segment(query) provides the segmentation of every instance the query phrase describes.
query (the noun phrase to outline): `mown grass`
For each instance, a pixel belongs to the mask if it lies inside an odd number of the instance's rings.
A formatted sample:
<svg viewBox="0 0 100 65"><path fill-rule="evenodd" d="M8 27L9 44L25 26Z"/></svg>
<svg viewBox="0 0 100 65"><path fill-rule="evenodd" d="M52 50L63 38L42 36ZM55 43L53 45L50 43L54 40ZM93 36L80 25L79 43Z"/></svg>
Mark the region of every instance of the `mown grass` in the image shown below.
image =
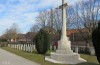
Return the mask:
<svg viewBox="0 0 100 65"><path fill-rule="evenodd" d="M37 52L35 51L32 53L25 52L20 50L14 49L7 47L3 47L1 48L10 52L20 56L30 60L40 64L43 65L70 65L68 64L57 64L46 61L44 59L46 55L50 55L48 54L52 51L50 51L45 55L37 54ZM75 65L99 65L97 59L96 61L96 57L94 56L87 55L81 54L81 57L87 60L89 62L77 64Z"/></svg>

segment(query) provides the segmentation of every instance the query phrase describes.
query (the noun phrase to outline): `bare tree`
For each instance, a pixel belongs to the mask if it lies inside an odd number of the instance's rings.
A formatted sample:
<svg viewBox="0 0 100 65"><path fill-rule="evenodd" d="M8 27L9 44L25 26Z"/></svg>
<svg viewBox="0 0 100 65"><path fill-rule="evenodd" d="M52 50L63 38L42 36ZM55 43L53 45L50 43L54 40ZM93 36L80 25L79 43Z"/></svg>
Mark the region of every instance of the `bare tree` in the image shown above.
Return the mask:
<svg viewBox="0 0 100 65"><path fill-rule="evenodd" d="M86 42L86 47L90 45L89 44L91 41L91 35L93 30L97 25L97 23L99 19L100 13L100 0L87 0L89 1L84 1L78 2L74 8L74 11L75 15L73 15L74 21L75 22L74 25L77 29L78 28L79 31L82 37ZM85 31L88 33L83 33L83 28L87 30Z"/></svg>
<svg viewBox="0 0 100 65"><path fill-rule="evenodd" d="M5 35L7 39L16 39L17 37L18 32L19 33L18 25L16 23L12 23L14 24L8 29L6 29Z"/></svg>
<svg viewBox="0 0 100 65"><path fill-rule="evenodd" d="M53 15L54 13L54 18L53 16L54 22L54 28L57 30L61 30L62 26L62 14L61 9L55 9Z"/></svg>
<svg viewBox="0 0 100 65"><path fill-rule="evenodd" d="M49 17L48 18L49 15L47 11L41 11L43 12L39 12L39 14L36 18L36 20L39 25L39 26L44 27L46 26L48 21Z"/></svg>
<svg viewBox="0 0 100 65"><path fill-rule="evenodd" d="M59 37L61 37L59 35L61 35L62 23L62 9L55 8L57 9L53 9L49 11L47 11L39 12L39 14L36 19L36 20L38 23L37 22L38 26L45 27L46 27L46 30L48 27L49 33L51 33L51 38L52 40L52 35L55 30L56 34L58 34ZM67 10L67 16L66 21L67 19L67 25L66 23L67 27L67 28L71 28L72 25L71 25L73 21L72 18L73 20L72 13L73 15L73 10L72 6L68 6L66 12ZM36 29L35 26L34 29Z"/></svg>
<svg viewBox="0 0 100 65"><path fill-rule="evenodd" d="M30 32L38 32L40 28L38 24L34 24L30 29Z"/></svg>

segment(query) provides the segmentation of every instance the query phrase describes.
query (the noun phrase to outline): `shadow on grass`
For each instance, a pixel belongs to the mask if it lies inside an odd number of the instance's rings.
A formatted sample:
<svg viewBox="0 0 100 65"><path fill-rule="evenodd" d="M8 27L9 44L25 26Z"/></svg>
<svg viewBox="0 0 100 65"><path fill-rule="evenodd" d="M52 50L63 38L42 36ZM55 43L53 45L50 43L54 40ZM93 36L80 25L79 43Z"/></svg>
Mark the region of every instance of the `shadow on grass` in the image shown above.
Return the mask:
<svg viewBox="0 0 100 65"><path fill-rule="evenodd" d="M45 54L39 54L35 49L32 53L41 55L46 56L50 56L51 51L49 51Z"/></svg>
<svg viewBox="0 0 100 65"><path fill-rule="evenodd" d="M100 64L94 63L87 62L85 63L80 63L75 65L100 65Z"/></svg>
<svg viewBox="0 0 100 65"><path fill-rule="evenodd" d="M45 54L45 56L50 56L50 54Z"/></svg>
<svg viewBox="0 0 100 65"><path fill-rule="evenodd" d="M50 56L50 54L48 53L44 54L40 54L36 51L33 51L32 53L44 56Z"/></svg>

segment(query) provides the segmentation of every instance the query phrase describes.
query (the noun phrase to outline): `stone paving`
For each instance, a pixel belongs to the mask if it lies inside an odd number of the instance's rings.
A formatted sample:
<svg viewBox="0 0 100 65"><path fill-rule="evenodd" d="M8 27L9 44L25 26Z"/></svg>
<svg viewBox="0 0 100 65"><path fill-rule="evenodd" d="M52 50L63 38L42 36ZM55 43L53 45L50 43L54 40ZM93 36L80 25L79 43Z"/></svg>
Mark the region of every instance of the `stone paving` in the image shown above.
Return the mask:
<svg viewBox="0 0 100 65"><path fill-rule="evenodd" d="M37 63L36 63L21 57L11 53L7 51L0 48L0 65L41 65Z"/></svg>

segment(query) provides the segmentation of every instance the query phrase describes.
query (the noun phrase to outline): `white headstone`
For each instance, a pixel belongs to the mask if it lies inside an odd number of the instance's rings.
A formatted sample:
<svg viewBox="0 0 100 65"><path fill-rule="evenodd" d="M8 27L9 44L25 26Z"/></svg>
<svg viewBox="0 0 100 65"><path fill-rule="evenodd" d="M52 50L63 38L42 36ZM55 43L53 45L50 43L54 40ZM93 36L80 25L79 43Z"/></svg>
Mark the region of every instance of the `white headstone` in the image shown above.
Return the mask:
<svg viewBox="0 0 100 65"><path fill-rule="evenodd" d="M20 44L18 44L18 50L20 50Z"/></svg>
<svg viewBox="0 0 100 65"><path fill-rule="evenodd" d="M32 49L32 53L35 49L34 44L31 45Z"/></svg>
<svg viewBox="0 0 100 65"><path fill-rule="evenodd" d="M33 45L33 49L36 50L35 45Z"/></svg>
<svg viewBox="0 0 100 65"><path fill-rule="evenodd" d="M17 45L17 50L18 48L18 43Z"/></svg>
<svg viewBox="0 0 100 65"><path fill-rule="evenodd" d="M12 44L10 44L11 49L12 48Z"/></svg>
<svg viewBox="0 0 100 65"><path fill-rule="evenodd" d="M56 50L56 46L54 46L54 50Z"/></svg>
<svg viewBox="0 0 100 65"><path fill-rule="evenodd" d="M50 45L50 50L52 50L52 45Z"/></svg>
<svg viewBox="0 0 100 65"><path fill-rule="evenodd" d="M18 50L19 46L17 43L17 48Z"/></svg>
<svg viewBox="0 0 100 65"><path fill-rule="evenodd" d="M15 44L13 44L13 48L15 48Z"/></svg>
<svg viewBox="0 0 100 65"><path fill-rule="evenodd" d="M75 47L75 52L78 53L78 46Z"/></svg>
<svg viewBox="0 0 100 65"><path fill-rule="evenodd" d="M30 45L29 43L27 47L29 49L26 51L30 52Z"/></svg>
<svg viewBox="0 0 100 65"><path fill-rule="evenodd" d="M20 44L18 44L18 50L20 50Z"/></svg>
<svg viewBox="0 0 100 65"><path fill-rule="evenodd" d="M30 46L30 52L32 53L33 52L32 43Z"/></svg>
<svg viewBox="0 0 100 65"><path fill-rule="evenodd" d="M16 48L16 43L15 45L15 50Z"/></svg>
<svg viewBox="0 0 100 65"><path fill-rule="evenodd" d="M11 43L11 48L13 48L13 45Z"/></svg>
<svg viewBox="0 0 100 65"><path fill-rule="evenodd" d="M8 44L8 47L10 47L10 44Z"/></svg>
<svg viewBox="0 0 100 65"><path fill-rule="evenodd" d="M21 51L23 48L23 44L21 44Z"/></svg>
<svg viewBox="0 0 100 65"><path fill-rule="evenodd" d="M15 43L14 45L14 50L15 48Z"/></svg>
<svg viewBox="0 0 100 65"><path fill-rule="evenodd" d="M95 51L93 47L90 47L90 51L91 55L95 55Z"/></svg>

